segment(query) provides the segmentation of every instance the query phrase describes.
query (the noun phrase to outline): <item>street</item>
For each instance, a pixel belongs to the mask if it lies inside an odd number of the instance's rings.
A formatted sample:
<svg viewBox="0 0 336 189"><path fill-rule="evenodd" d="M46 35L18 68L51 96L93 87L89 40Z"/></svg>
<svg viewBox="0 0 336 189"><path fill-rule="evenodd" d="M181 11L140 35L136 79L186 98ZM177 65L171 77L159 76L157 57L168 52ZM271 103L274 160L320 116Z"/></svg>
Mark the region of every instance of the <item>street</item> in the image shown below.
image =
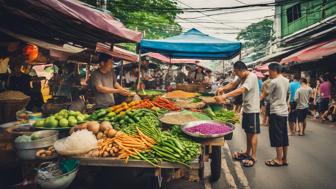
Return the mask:
<svg viewBox="0 0 336 189"><path fill-rule="evenodd" d="M302 188L309 189L321 188L319 189L335 188L334 183L336 172L336 167L334 163L336 159L336 154L334 151L334 147L336 144L335 136L336 132L336 128L331 126L333 124L324 124L314 121L309 121L307 127L306 136L301 137L297 136L290 137L290 145L288 157L289 167L272 167L272 168L265 166L264 161L275 157L275 150L270 148L268 136L268 127L262 127L262 131L259 138L258 145L258 158L257 162L253 168L243 168L248 181L248 186L251 188L266 188L281 189L285 188L296 189ZM228 142L231 152L243 149L245 148L245 137L243 131L238 127L235 133L234 140Z"/></svg>

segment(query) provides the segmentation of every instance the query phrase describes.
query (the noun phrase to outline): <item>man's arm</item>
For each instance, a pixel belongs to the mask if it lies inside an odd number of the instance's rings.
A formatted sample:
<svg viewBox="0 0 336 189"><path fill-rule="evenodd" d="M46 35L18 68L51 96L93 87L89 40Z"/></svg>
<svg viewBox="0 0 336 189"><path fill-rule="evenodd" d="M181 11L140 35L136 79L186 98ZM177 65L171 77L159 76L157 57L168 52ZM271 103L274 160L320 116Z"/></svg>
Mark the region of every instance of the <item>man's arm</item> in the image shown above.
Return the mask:
<svg viewBox="0 0 336 189"><path fill-rule="evenodd" d="M95 87L98 92L107 94L114 93L119 93L119 89L112 88L103 86L102 84L96 84Z"/></svg>
<svg viewBox="0 0 336 189"><path fill-rule="evenodd" d="M130 95L129 94L129 91L121 86L117 81L114 85L115 88L119 90L118 91L121 95L126 96Z"/></svg>
<svg viewBox="0 0 336 189"><path fill-rule="evenodd" d="M234 80L236 81L231 82L223 87L218 89L217 92L218 93L222 93L229 90L236 88L240 82L239 80Z"/></svg>
<svg viewBox="0 0 336 189"><path fill-rule="evenodd" d="M248 90L243 86L230 92L226 94L225 93L226 98L238 96L246 92Z"/></svg>
<svg viewBox="0 0 336 189"><path fill-rule="evenodd" d="M260 97L260 100L262 100L268 95L266 91L267 90L262 90Z"/></svg>
<svg viewBox="0 0 336 189"><path fill-rule="evenodd" d="M298 89L295 94L294 99L295 102L298 102L299 98L299 90L301 89Z"/></svg>

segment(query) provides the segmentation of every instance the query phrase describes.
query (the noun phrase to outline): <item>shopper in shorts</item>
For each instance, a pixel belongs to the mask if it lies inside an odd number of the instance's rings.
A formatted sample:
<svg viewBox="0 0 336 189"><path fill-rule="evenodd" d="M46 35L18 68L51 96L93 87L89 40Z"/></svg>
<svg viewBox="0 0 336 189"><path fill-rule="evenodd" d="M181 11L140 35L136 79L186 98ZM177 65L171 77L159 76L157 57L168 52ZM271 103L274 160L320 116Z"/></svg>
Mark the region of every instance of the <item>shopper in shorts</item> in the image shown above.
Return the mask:
<svg viewBox="0 0 336 189"><path fill-rule="evenodd" d="M303 78L301 78L300 82L301 86L296 93L295 97L295 101L297 105L296 108L297 108L298 118L299 132L299 136L303 136L305 134L306 124L306 118L309 111L309 98L313 96L313 90L312 88L308 86L307 79Z"/></svg>
<svg viewBox="0 0 336 189"><path fill-rule="evenodd" d="M298 131L297 120L297 114L296 103L294 99L295 95L297 91L300 87L300 81L299 83L300 77L299 75L294 75L294 79L291 83L290 81L290 90L289 107L289 112L288 119L289 123L290 131L289 135L291 136L295 136L296 131Z"/></svg>
<svg viewBox="0 0 336 189"><path fill-rule="evenodd" d="M277 167L287 165L287 152L289 143L288 138L287 120L288 112L287 98L289 91L289 80L281 74L282 68L280 64L276 63L270 63L269 66L269 70L270 76L272 80L271 80L269 88L270 106L269 130L269 134L271 146L276 148L276 158L270 160L264 161L267 166Z"/></svg>
<svg viewBox="0 0 336 189"><path fill-rule="evenodd" d="M242 126L246 134L247 147L245 152L241 153L237 152L233 153L233 159L242 161L243 166L248 167L252 167L255 163L257 159L256 155L257 147L257 137L260 132L260 119L259 121L260 106L259 93L258 80L256 75L248 70L244 62L239 61L234 64L234 70L235 74L240 78L232 82L217 91L217 93L220 95L215 97L216 101L219 103L225 103L227 98L237 96L243 93L243 105ZM224 94L225 91L236 88L240 84L241 84L238 88L228 93Z"/></svg>

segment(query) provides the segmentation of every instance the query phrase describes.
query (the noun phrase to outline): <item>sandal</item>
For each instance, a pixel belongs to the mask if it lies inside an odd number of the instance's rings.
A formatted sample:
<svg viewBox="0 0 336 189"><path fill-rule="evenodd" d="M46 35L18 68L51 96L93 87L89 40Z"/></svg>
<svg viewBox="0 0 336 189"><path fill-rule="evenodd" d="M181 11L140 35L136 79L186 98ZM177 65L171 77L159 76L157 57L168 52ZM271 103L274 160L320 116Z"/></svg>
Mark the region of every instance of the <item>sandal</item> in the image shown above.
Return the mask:
<svg viewBox="0 0 336 189"><path fill-rule="evenodd" d="M254 158L250 157L247 158L243 160L242 161L243 166L246 167L253 167L256 162L256 160Z"/></svg>
<svg viewBox="0 0 336 189"><path fill-rule="evenodd" d="M248 156L246 153L234 152L232 155L233 160L240 161L246 159Z"/></svg>
<svg viewBox="0 0 336 189"><path fill-rule="evenodd" d="M285 165L283 164L281 164L277 162L273 159L271 160L269 160L265 161L265 165L269 166L270 167L280 167Z"/></svg>

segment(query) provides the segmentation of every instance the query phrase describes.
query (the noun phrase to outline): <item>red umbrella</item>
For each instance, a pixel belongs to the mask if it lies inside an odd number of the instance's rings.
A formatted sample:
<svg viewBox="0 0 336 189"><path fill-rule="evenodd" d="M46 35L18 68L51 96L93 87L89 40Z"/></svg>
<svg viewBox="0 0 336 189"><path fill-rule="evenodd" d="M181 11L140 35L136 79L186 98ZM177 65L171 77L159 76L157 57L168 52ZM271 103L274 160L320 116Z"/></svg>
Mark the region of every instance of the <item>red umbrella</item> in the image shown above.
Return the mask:
<svg viewBox="0 0 336 189"><path fill-rule="evenodd" d="M331 39L333 40L326 41L313 45L295 53L287 57L282 59L280 63L285 65L291 63L291 62L302 63L315 61L334 54L336 53L336 39Z"/></svg>
<svg viewBox="0 0 336 189"><path fill-rule="evenodd" d="M265 77L264 74L258 71L255 71L254 69L253 73L255 73L258 78L264 78Z"/></svg>
<svg viewBox="0 0 336 189"><path fill-rule="evenodd" d="M268 65L269 64L265 64L263 65L257 66L256 65L255 70L260 71L264 72L262 71L268 71L269 70Z"/></svg>
<svg viewBox="0 0 336 189"><path fill-rule="evenodd" d="M159 60L164 63L181 64L195 64L199 61L195 59L170 59L170 58L159 53L150 53L146 55L146 56Z"/></svg>

